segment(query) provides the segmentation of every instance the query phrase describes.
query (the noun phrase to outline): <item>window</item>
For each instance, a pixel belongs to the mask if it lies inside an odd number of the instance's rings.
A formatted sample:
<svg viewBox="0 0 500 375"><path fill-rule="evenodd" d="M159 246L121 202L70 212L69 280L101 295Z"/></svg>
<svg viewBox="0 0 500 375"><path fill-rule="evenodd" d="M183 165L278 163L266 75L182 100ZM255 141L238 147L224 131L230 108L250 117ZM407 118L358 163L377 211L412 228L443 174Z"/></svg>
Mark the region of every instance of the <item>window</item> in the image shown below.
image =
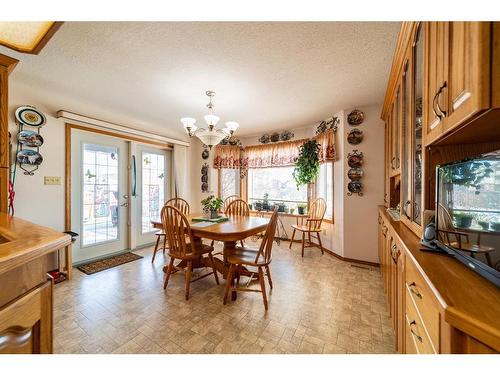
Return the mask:
<svg viewBox="0 0 500 375"><path fill-rule="evenodd" d="M307 186L301 186L298 190L293 176L294 166L288 167L252 168L248 169L248 202L253 205L252 209L258 209L258 205L263 204L266 193L270 205L277 204L281 205L278 209L285 212L297 212L297 204L303 203L307 203Z"/></svg>
<svg viewBox="0 0 500 375"><path fill-rule="evenodd" d="M142 152L142 228L141 232L142 234L151 232L155 230L151 224L151 220L160 220L160 211L165 201L165 156L158 154L146 152Z"/></svg>
<svg viewBox="0 0 500 375"><path fill-rule="evenodd" d="M239 169L234 169L222 168L219 173L220 179L220 196L224 201L228 197L232 195L239 195Z"/></svg>
<svg viewBox="0 0 500 375"><path fill-rule="evenodd" d="M320 172L317 180L316 191L316 196L319 198L323 198L326 202L326 207L325 218L329 219L333 219L333 162L327 162L320 165Z"/></svg>
<svg viewBox="0 0 500 375"><path fill-rule="evenodd" d="M83 226L82 241L83 246L88 246L118 239L118 233L117 229L118 221L118 148L92 144L83 144L83 155L82 182L83 186L82 217Z"/></svg>

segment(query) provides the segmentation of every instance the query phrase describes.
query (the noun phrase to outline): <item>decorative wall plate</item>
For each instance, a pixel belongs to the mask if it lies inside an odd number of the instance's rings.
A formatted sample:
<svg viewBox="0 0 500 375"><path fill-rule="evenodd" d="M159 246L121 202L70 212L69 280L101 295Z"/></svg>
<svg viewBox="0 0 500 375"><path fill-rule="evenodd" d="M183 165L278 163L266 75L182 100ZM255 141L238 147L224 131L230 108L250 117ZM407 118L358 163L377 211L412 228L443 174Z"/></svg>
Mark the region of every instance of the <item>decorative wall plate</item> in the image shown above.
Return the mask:
<svg viewBox="0 0 500 375"><path fill-rule="evenodd" d="M357 167L355 168L351 168L348 172L348 176L351 181L357 181L361 180L364 174L363 170L361 168Z"/></svg>
<svg viewBox="0 0 500 375"><path fill-rule="evenodd" d="M39 111L35 107L29 106L22 106L18 108L15 113L15 116L18 122L24 125L39 127L45 125L46 121L45 115Z"/></svg>
<svg viewBox="0 0 500 375"><path fill-rule="evenodd" d="M280 134L278 133L275 133L271 134L270 138L271 142L278 142L280 139Z"/></svg>
<svg viewBox="0 0 500 375"><path fill-rule="evenodd" d="M360 196L364 195L363 194L362 189L363 191L363 186L362 182L358 181L352 181L348 183L348 191L347 195L352 196L350 195L357 194Z"/></svg>
<svg viewBox="0 0 500 375"><path fill-rule="evenodd" d="M202 152L201 156L202 156L203 159L208 159L209 157L209 151L206 147Z"/></svg>
<svg viewBox="0 0 500 375"><path fill-rule="evenodd" d="M349 167L352 168L361 167L363 164L363 153L358 151L359 150L353 150L350 154L349 152L347 159Z"/></svg>
<svg viewBox="0 0 500 375"><path fill-rule="evenodd" d="M259 142L265 144L270 142L270 138L269 134L264 134L259 138Z"/></svg>
<svg viewBox="0 0 500 375"><path fill-rule="evenodd" d="M361 111L357 109L355 109L349 113L347 117L347 118L349 125L354 126L360 125L364 120L364 113Z"/></svg>
<svg viewBox="0 0 500 375"><path fill-rule="evenodd" d="M325 121L321 121L319 125L318 125L316 130L316 134L320 134L326 131L327 129L327 122Z"/></svg>
<svg viewBox="0 0 500 375"><path fill-rule="evenodd" d="M356 145L361 143L363 139L363 132L360 130L356 128L353 128L348 134L347 139L348 143L352 145Z"/></svg>
<svg viewBox="0 0 500 375"><path fill-rule="evenodd" d="M30 147L39 147L43 145L44 141L43 137L38 133L34 131L28 130L23 130L18 133L18 139L19 143Z"/></svg>
<svg viewBox="0 0 500 375"><path fill-rule="evenodd" d="M284 130L280 135L280 140L283 141L287 141L293 139L294 135L294 133L288 130Z"/></svg>
<svg viewBox="0 0 500 375"><path fill-rule="evenodd" d="M17 153L17 161L21 164L35 165L39 165L42 163L43 159L42 155L36 151L32 150L22 150Z"/></svg>

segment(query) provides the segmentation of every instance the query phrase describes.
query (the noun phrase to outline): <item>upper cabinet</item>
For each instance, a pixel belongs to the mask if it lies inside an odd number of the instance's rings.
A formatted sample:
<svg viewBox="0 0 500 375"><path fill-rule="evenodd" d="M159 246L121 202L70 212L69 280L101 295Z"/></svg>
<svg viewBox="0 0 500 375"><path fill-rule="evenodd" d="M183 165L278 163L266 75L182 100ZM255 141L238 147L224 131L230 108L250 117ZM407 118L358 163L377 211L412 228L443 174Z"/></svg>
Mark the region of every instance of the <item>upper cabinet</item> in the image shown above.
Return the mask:
<svg viewBox="0 0 500 375"><path fill-rule="evenodd" d="M491 47L492 29L492 23L484 22L430 22L425 24L427 32L426 43L427 62L426 87L427 93L425 131L427 144L433 143L443 135L450 132L466 122L481 112L490 108L491 104L490 82L492 78L490 69L492 53Z"/></svg>

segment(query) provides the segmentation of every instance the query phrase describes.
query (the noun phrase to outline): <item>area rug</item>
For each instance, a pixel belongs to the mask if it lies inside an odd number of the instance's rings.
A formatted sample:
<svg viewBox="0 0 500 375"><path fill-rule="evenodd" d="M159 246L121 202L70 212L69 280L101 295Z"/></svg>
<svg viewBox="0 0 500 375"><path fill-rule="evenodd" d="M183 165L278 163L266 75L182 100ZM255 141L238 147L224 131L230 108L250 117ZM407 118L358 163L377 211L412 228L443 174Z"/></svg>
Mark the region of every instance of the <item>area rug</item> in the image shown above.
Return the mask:
<svg viewBox="0 0 500 375"><path fill-rule="evenodd" d="M105 259L102 259L76 267L81 271L88 275L89 275L112 268L117 266L137 260L144 257L130 252L110 257Z"/></svg>

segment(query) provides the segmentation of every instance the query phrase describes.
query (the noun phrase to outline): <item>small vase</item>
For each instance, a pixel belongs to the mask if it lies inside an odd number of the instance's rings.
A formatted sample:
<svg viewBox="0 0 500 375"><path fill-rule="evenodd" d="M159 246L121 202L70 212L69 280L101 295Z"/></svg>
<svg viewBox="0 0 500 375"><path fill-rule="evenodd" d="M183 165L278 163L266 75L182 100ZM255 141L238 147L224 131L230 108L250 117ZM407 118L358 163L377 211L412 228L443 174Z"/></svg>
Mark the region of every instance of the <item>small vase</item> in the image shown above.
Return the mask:
<svg viewBox="0 0 500 375"><path fill-rule="evenodd" d="M209 218L211 219L214 219L218 217L218 212L215 210L211 210L209 216L210 214Z"/></svg>

